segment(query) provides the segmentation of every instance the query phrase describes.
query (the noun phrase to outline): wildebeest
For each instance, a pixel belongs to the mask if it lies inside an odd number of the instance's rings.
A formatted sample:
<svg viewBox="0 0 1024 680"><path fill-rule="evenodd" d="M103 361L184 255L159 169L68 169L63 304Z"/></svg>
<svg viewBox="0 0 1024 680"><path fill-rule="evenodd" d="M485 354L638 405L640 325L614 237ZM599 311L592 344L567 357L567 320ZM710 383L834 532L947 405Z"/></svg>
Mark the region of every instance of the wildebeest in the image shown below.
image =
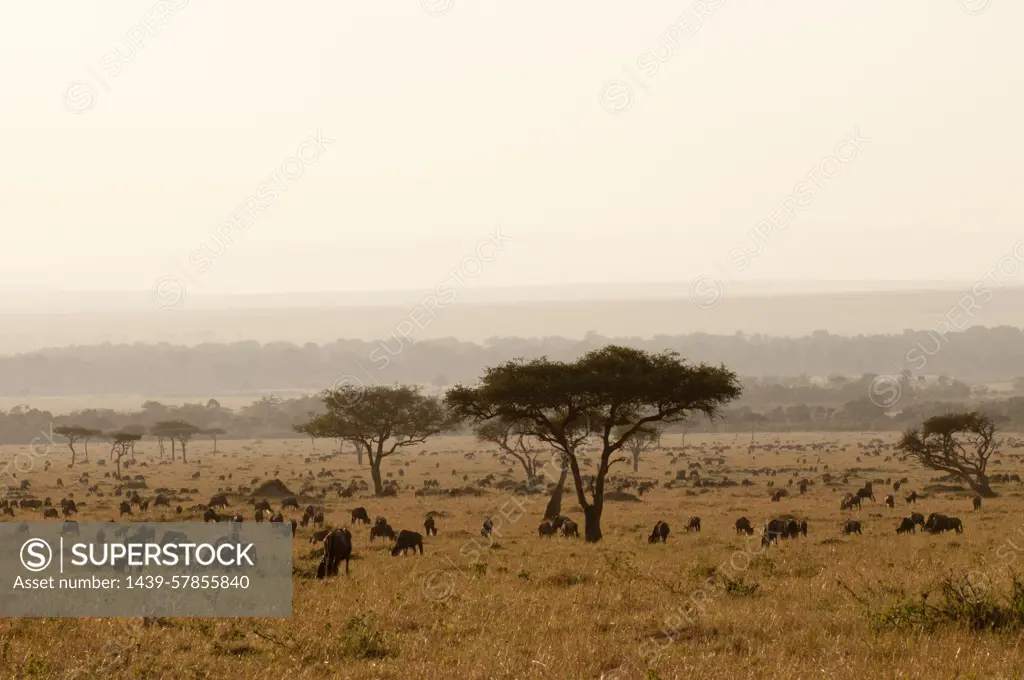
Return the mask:
<svg viewBox="0 0 1024 680"><path fill-rule="evenodd" d="M351 516L350 523L362 522L368 525L370 524L370 519L365 507L357 507L351 511Z"/></svg>
<svg viewBox="0 0 1024 680"><path fill-rule="evenodd" d="M931 533L941 533L950 530L954 530L958 533L963 533L963 526L962 522L959 518L951 517L938 513L932 513L928 518L925 524L925 529Z"/></svg>
<svg viewBox="0 0 1024 680"><path fill-rule="evenodd" d="M980 509L982 503L982 499L980 495L975 495L972 501L973 505L973 509L976 511Z"/></svg>
<svg viewBox="0 0 1024 680"><path fill-rule="evenodd" d="M232 517L232 521L237 522L235 523L240 523L244 521L244 517L241 513L237 513Z"/></svg>
<svg viewBox="0 0 1024 680"><path fill-rule="evenodd" d="M690 517L690 518L686 527L687 532L693 531L699 533L701 529L701 521L699 517Z"/></svg>
<svg viewBox="0 0 1024 680"><path fill-rule="evenodd" d="M745 517L738 518L735 523L736 534L745 533L748 535L753 535L754 530L748 519Z"/></svg>
<svg viewBox="0 0 1024 680"><path fill-rule="evenodd" d="M262 500L254 503L254 509L263 511L268 513L272 513L272 510L270 502L266 500Z"/></svg>
<svg viewBox="0 0 1024 680"><path fill-rule="evenodd" d="M206 522L214 521L215 522L221 521L221 518L216 511L211 508L207 508L203 514L203 521Z"/></svg>
<svg viewBox="0 0 1024 680"><path fill-rule="evenodd" d="M538 528L538 534L541 538L546 536L548 537L553 536L557 533L557 529L554 526L550 520L545 520L541 522Z"/></svg>
<svg viewBox="0 0 1024 680"><path fill-rule="evenodd" d="M257 522L264 522L264 511L261 509L257 509L254 514L254 520Z"/></svg>
<svg viewBox="0 0 1024 680"><path fill-rule="evenodd" d="M323 527L325 522L325 516L323 511L317 511L313 516L312 520L314 526L318 526Z"/></svg>
<svg viewBox="0 0 1024 680"><path fill-rule="evenodd" d="M13 508L9 506L5 506L2 510L3 514L9 516L14 517L15 515Z"/></svg>
<svg viewBox="0 0 1024 680"><path fill-rule="evenodd" d="M806 537L808 530L808 524L806 520L801 520L799 528L802 536Z"/></svg>
<svg viewBox="0 0 1024 680"><path fill-rule="evenodd" d="M226 507L229 505L228 500L226 494L219 494L212 496L208 504L208 506L212 508L217 507Z"/></svg>
<svg viewBox="0 0 1024 680"><path fill-rule="evenodd" d="M19 502L19 506L23 509L29 508L30 509L38 509L43 506L43 502L38 499L23 499Z"/></svg>
<svg viewBox="0 0 1024 680"><path fill-rule="evenodd" d="M396 543L391 552L392 556L397 556L400 550L406 555L408 550L412 549L415 555L417 547L421 555L423 552L422 536L419 533L406 530L402 530L398 535Z"/></svg>
<svg viewBox="0 0 1024 680"><path fill-rule="evenodd" d="M140 505L140 510L144 512L148 510L151 502L150 499L144 499Z"/></svg>
<svg viewBox="0 0 1024 680"><path fill-rule="evenodd" d="M648 538L648 542L653 544L660 540L664 543L666 542L670 531L669 525L662 521L658 521L654 526L653 530Z"/></svg>
<svg viewBox="0 0 1024 680"><path fill-rule="evenodd" d="M909 517L905 517L897 528L896 531L898 534L910 532L916 534L916 527L915 523L913 519Z"/></svg>
<svg viewBox="0 0 1024 680"><path fill-rule="evenodd" d="M126 514L131 515L132 513L130 504L126 501L122 501L120 504L120 515L122 516Z"/></svg>
<svg viewBox="0 0 1024 680"><path fill-rule="evenodd" d="M924 528L925 524L925 519L923 514L914 512L910 516L911 520L916 524Z"/></svg>
<svg viewBox="0 0 1024 680"><path fill-rule="evenodd" d="M328 534L324 539L324 554L317 570L317 578L322 579L328 576L334 576L338 574L340 562L345 561L346 576L349 572L349 562L352 551L351 533L346 529L338 528Z"/></svg>
<svg viewBox="0 0 1024 680"><path fill-rule="evenodd" d="M563 537L568 537L573 536L577 538L579 537L578 525L572 520L566 520L562 525L561 529Z"/></svg>
<svg viewBox="0 0 1024 680"><path fill-rule="evenodd" d="M859 521L855 520L847 520L844 524L842 530L842 534L847 535L852 533L861 534L861 525Z"/></svg>
<svg viewBox="0 0 1024 680"><path fill-rule="evenodd" d="M282 513L279 512L274 514L269 518L269 522L274 523L284 523L284 517Z"/></svg>
<svg viewBox="0 0 1024 680"><path fill-rule="evenodd" d="M489 537L493 529L493 523L491 519L487 518L484 522L481 529L481 535L485 537Z"/></svg>
<svg viewBox="0 0 1024 680"><path fill-rule="evenodd" d="M791 519L785 522L784 530L782 538L796 538L800 532L800 525L795 520Z"/></svg>
<svg viewBox="0 0 1024 680"><path fill-rule="evenodd" d="M331 529L323 529L314 532L311 536L309 541L311 544L321 542L325 539L327 535L331 533Z"/></svg>
<svg viewBox="0 0 1024 680"><path fill-rule="evenodd" d="M427 536L433 535L437 536L437 531L434 518L432 516L425 518L424 524L424 528Z"/></svg>
<svg viewBox="0 0 1024 680"><path fill-rule="evenodd" d="M387 538L391 540L395 540L395 533L390 525L385 523L383 524L376 524L370 528L370 538L371 542L377 537Z"/></svg>
<svg viewBox="0 0 1024 680"><path fill-rule="evenodd" d="M904 498L907 504L915 504L918 497L916 490L912 490L910 494Z"/></svg>
<svg viewBox="0 0 1024 680"><path fill-rule="evenodd" d="M786 520L776 519L772 519L767 522L762 533L762 545L766 547L771 545L772 542L777 543L779 538L785 534L786 524Z"/></svg>
<svg viewBox="0 0 1024 680"><path fill-rule="evenodd" d="M859 510L862 506L862 499L859 495L847 494L841 502L841 510L846 509L852 509L855 505Z"/></svg>
<svg viewBox="0 0 1024 680"><path fill-rule="evenodd" d="M884 498L884 504L890 508L894 508L894 495L886 495Z"/></svg>
<svg viewBox="0 0 1024 680"><path fill-rule="evenodd" d="M860 489L856 492L856 496L862 499L867 498L874 502L875 502L875 498L871 487L866 485L866 486Z"/></svg>
<svg viewBox="0 0 1024 680"><path fill-rule="evenodd" d="M43 515L44 519L53 518L59 518L59 512L54 508L49 508L45 509Z"/></svg>
<svg viewBox="0 0 1024 680"><path fill-rule="evenodd" d="M297 498L293 497L285 497L281 502L281 509L291 507L299 510L299 504Z"/></svg>
<svg viewBox="0 0 1024 680"><path fill-rule="evenodd" d="M156 507L164 506L169 507L170 505L170 501L168 497L162 494L158 494L153 501L153 506Z"/></svg>

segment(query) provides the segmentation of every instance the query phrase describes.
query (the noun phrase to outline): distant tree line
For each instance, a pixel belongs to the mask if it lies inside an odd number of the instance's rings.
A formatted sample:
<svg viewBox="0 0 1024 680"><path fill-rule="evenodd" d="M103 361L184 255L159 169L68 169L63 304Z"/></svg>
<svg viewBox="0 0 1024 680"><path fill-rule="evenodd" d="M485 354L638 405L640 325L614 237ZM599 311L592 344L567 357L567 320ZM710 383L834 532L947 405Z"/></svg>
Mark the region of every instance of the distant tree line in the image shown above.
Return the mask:
<svg viewBox="0 0 1024 680"><path fill-rule="evenodd" d="M654 352L675 351L690 362L724 363L738 374L772 380L772 376L855 376L896 373L903 369L915 375L945 375L971 385L1007 381L1024 375L1024 330L1005 326L993 328L980 327L943 334L927 331L912 331L891 335L838 336L821 330L803 337L772 337L758 334L657 336L651 339L603 337L592 332L579 341L558 337L530 338L492 338L482 345L450 339L414 342L392 337L381 341L340 340L325 345L246 342L184 346L166 344L98 345L47 349L31 353L0 357L0 395L19 398L26 402L41 396L142 394L188 397L199 394L253 394L267 391L317 393L347 376L351 384L400 384L443 387L476 381L485 367L518 358L569 361L611 344ZM794 403L813 403L817 397L787 393Z"/></svg>

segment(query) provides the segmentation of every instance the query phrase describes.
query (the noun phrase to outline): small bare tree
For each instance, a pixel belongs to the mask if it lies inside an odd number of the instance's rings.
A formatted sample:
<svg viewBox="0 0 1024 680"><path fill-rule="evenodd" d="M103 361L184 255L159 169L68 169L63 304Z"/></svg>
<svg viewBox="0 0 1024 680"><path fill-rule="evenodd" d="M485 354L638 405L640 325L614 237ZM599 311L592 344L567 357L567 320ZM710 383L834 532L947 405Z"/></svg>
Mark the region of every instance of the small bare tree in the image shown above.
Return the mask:
<svg viewBox="0 0 1024 680"><path fill-rule="evenodd" d="M953 413L931 417L925 421L920 429L907 430L896 448L928 468L945 472L969 485L978 494L985 497L997 496L990 486L986 471L989 458L997 448L995 440L995 425L990 418L977 412Z"/></svg>
<svg viewBox="0 0 1024 680"><path fill-rule="evenodd" d="M638 467L640 456L643 452L655 445L660 440L661 432L659 428L648 426L644 426L627 435L626 439L624 443L624 448L631 453L633 462L633 471L638 473ZM620 429L617 435L621 435L626 434L626 431Z"/></svg>
<svg viewBox="0 0 1024 680"><path fill-rule="evenodd" d="M218 453L217 444L218 446L218 437L227 434L226 430L214 427L216 428L210 428L200 431L200 434L210 436L213 440L214 445L213 449L213 453Z"/></svg>
<svg viewBox="0 0 1024 680"><path fill-rule="evenodd" d="M526 474L527 482L531 482L538 477L539 464L538 459L542 452L537 448L536 443L519 423L498 419L481 422L475 429L475 433L478 440L495 444L505 453L515 458L522 466Z"/></svg>
<svg viewBox="0 0 1024 680"><path fill-rule="evenodd" d="M61 426L54 428L53 433L66 438L72 454L72 458L69 467L74 467L76 456L75 444L78 440L87 438L91 431L87 428L81 426L71 425L66 426Z"/></svg>

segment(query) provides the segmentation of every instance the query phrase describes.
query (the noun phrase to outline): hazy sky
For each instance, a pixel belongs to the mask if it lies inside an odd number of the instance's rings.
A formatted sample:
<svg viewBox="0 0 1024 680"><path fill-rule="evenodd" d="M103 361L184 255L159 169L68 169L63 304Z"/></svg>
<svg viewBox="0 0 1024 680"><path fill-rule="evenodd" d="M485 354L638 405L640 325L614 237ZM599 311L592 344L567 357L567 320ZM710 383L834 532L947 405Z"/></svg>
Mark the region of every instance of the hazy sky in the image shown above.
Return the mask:
<svg viewBox="0 0 1024 680"><path fill-rule="evenodd" d="M1023 3L1015 0L706 1L676 2L404 0L400 2L131 0L24 1L0 27L2 185L4 212L0 289L150 289L161 277L177 276L195 293L416 288L435 285L501 226L504 250L480 267L479 285L686 280L725 269L738 279L977 279L1024 238L1019 189L1024 186ZM772 229L757 245L751 230L779 209L817 167L819 174L784 230ZM226 249L213 238L247 201L256 218L240 217ZM325 146L298 146L319 134ZM285 164L296 152L313 161ZM859 149L840 143L857 134ZM757 257L738 257L742 244ZM826 162L836 152L850 160Z"/></svg>

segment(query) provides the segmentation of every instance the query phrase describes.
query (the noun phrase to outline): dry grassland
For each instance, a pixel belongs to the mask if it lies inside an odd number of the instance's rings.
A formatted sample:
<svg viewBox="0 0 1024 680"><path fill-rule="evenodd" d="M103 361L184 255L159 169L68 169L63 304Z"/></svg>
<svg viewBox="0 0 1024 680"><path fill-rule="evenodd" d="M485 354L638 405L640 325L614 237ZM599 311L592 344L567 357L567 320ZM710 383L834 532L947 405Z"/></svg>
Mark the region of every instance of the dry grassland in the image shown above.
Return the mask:
<svg viewBox="0 0 1024 680"><path fill-rule="evenodd" d="M863 457L856 444L892 434L759 434L758 442L805 443L807 451L758 451L751 461L746 437L730 435L687 436L687 446L725 446L725 466L703 466L703 475L753 481L755 485L705 489L657 487L638 502L608 502L604 514L604 541L594 546L571 538L536 536L547 497L527 499L525 515L514 508L511 493L490 488L481 497L414 496L411 487L393 498L327 496L328 526L349 526L348 509L362 505L398 529L420 530L427 511L440 511L439 536L425 538L425 556L392 557L385 543L370 544L366 527L353 528L355 553L350 576L315 581L318 547L307 542L312 528L300 528L294 542L293 616L287 619L170 619L145 624L139 619L5 619L0 625L0 677L71 680L75 678L398 679L772 678L1020 678L1024 673L1018 630L973 632L966 623L905 624L928 592L928 603L941 604L940 581L947 575L981 574L989 596L1008 591L1024 507L1019 484L997 485L1000 496L973 513L969 493L927 490L935 473L882 457ZM143 442L136 448L149 488L195 486L202 492L183 504L203 503L217 488L277 476L297 493L308 471L332 470L335 481L370 477L351 454L305 463L304 458L328 453L328 442L290 441L222 441L215 456L208 441L190 446L190 464L159 465L155 442ZM505 466L470 438L447 437L431 441L422 457L417 450L387 460L384 467L406 488L435 477L446 488L474 483L490 473L522 479L522 468ZM69 492L86 504L78 520L115 519L118 498L89 496L67 468L68 451L55 447L49 472L40 465L26 475L36 496L58 499ZM964 519L965 534L896 536L895 527L911 510L901 496L912 488L927 496L917 503L918 512L943 511ZM734 520L746 515L756 527L785 512L808 520L809 535L761 551L757 540L735 535ZM876 485L877 503L866 502L862 511L839 511L839 498L868 479L909 477L892 510L880 503L889 489ZM637 478L668 482L688 461L671 464L667 451L644 453ZM776 467L776 483L793 495L771 504L765 478L744 469ZM475 563L471 558L483 519L494 516L497 534ZM96 465L106 450L94 443L90 463L81 465L97 483L113 467ZM786 484L792 470L819 469L802 473L815 482L805 496ZM648 545L646 538L657 519L673 527L667 544ZM826 464L834 476L857 467L846 485L826 486L820 480ZM995 472L1021 472L1013 450L1004 450ZM840 523L849 516L863 521L864 535L841 536ZM562 511L583 525L582 515L569 488ZM706 594L688 619L677 615L700 589ZM702 517L702 533L683 531L690 515ZM174 519L173 513L151 510L136 519ZM245 497L234 497L231 506L253 516ZM13 519L41 519L41 512L25 510ZM830 451L812 452L811 442L830 442ZM628 465L618 464L612 475L634 476ZM705 455L690 448L689 462ZM5 457L26 448L6 447ZM502 506L512 516L498 521ZM60 475L67 488L54 487Z"/></svg>

